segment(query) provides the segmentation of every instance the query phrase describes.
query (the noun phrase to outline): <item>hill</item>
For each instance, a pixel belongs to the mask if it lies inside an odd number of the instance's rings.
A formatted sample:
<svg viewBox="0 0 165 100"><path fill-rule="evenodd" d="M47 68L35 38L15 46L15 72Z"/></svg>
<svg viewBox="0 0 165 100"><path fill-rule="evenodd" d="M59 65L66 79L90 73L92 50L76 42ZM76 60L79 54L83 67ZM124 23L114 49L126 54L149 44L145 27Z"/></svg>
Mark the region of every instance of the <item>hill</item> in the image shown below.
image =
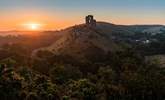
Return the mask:
<svg viewBox="0 0 165 100"><path fill-rule="evenodd" d="M116 42L116 40L120 40L119 37L116 37L116 34L125 35L133 35L136 33L146 33L155 34L160 33L164 31L165 27L160 25L129 25L131 26L125 25L117 25L109 23L103 22L97 22L95 27L90 27L85 24L82 24L70 27L62 30L55 34L59 34L59 38L55 38L57 39L53 41L51 45L46 47L40 48L34 51L35 52L42 50L50 51L57 55L68 55L72 57L77 59L81 59L81 60L88 57L92 57L96 58L96 56L106 55L109 52L113 52L122 50L123 43L121 42Z"/></svg>
<svg viewBox="0 0 165 100"><path fill-rule="evenodd" d="M108 27L107 32L104 30L101 29L103 28L99 26L94 28L89 27L83 24L81 25L79 25L68 28L59 32L60 35L61 33L61 37L55 42L50 45L50 46L39 49L40 50L46 50L51 51L57 55L68 55L78 59L82 59L87 57L88 56L92 56L94 57L100 55L104 55L109 52L114 52L112 51L120 50L121 49L119 45L117 45L113 40L112 42L110 31Z"/></svg>

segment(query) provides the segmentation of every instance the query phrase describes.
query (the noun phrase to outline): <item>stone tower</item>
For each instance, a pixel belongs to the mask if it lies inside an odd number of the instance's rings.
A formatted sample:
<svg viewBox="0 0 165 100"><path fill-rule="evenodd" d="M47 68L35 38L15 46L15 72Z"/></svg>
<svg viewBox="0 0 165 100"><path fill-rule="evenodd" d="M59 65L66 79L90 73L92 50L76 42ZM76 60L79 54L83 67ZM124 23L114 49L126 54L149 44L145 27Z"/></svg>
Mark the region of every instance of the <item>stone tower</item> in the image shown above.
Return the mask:
<svg viewBox="0 0 165 100"><path fill-rule="evenodd" d="M90 15L86 16L85 20L86 18L86 25L92 27L96 27L96 21L93 16L94 15Z"/></svg>

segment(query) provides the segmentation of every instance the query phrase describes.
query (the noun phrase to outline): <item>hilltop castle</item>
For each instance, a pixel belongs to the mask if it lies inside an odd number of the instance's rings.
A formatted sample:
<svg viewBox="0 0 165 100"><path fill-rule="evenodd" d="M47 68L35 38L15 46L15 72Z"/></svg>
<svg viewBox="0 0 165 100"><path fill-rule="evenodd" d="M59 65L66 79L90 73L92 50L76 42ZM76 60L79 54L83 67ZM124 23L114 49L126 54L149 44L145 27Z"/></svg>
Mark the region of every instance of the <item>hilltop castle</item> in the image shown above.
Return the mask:
<svg viewBox="0 0 165 100"><path fill-rule="evenodd" d="M86 25L92 27L96 27L96 21L93 16L94 15L88 15L87 17L86 15L85 22L86 20Z"/></svg>

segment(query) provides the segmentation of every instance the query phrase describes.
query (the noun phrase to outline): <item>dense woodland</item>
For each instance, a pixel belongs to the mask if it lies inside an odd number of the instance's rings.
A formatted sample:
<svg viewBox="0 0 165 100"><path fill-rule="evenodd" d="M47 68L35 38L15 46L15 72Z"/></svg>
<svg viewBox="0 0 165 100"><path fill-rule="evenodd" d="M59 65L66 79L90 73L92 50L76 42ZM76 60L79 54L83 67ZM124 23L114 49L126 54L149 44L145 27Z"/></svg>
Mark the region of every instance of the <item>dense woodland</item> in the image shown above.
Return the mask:
<svg viewBox="0 0 165 100"><path fill-rule="evenodd" d="M164 54L165 52L165 34L158 34L153 36L145 34L136 34L129 36L123 36L119 34L118 38L122 39L123 50L118 51L114 52L109 52L105 55L97 54L93 57L87 56L85 62L80 62L68 55L57 55L49 51L38 51L35 57L31 56L32 51L37 48L40 47L39 42L35 41L36 44L27 42L25 43L21 42L10 44L5 44L1 46L0 53L0 100L165 100L165 68L159 67L159 64L153 61L145 61L145 55ZM143 43L136 43L128 41L131 39L139 39L143 37L145 37L148 39L157 39L157 40L147 44ZM46 43L41 44L48 45L50 41ZM48 40L52 40L49 36ZM27 39L23 39L24 42Z"/></svg>

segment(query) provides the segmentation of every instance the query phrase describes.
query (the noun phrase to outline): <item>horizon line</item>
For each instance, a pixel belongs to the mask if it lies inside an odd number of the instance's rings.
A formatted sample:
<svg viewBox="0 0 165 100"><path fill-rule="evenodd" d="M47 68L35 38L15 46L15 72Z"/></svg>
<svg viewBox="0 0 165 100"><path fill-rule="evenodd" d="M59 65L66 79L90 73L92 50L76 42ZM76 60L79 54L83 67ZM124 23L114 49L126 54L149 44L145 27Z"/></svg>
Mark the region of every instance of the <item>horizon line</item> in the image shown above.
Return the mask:
<svg viewBox="0 0 165 100"><path fill-rule="evenodd" d="M64 30L64 29L78 25L86 24L84 23L79 23L81 24L77 24L71 25L63 28L55 29L57 28L51 29L47 29L35 30L21 29L14 29L0 30L0 32L15 32L13 31L18 32L24 32L22 31L27 32L38 32L51 31L57 31ZM97 23L106 23L115 25L128 26L165 26L165 24L155 24L157 23L153 24L146 24L148 23L144 24L118 24L104 21L97 21Z"/></svg>

